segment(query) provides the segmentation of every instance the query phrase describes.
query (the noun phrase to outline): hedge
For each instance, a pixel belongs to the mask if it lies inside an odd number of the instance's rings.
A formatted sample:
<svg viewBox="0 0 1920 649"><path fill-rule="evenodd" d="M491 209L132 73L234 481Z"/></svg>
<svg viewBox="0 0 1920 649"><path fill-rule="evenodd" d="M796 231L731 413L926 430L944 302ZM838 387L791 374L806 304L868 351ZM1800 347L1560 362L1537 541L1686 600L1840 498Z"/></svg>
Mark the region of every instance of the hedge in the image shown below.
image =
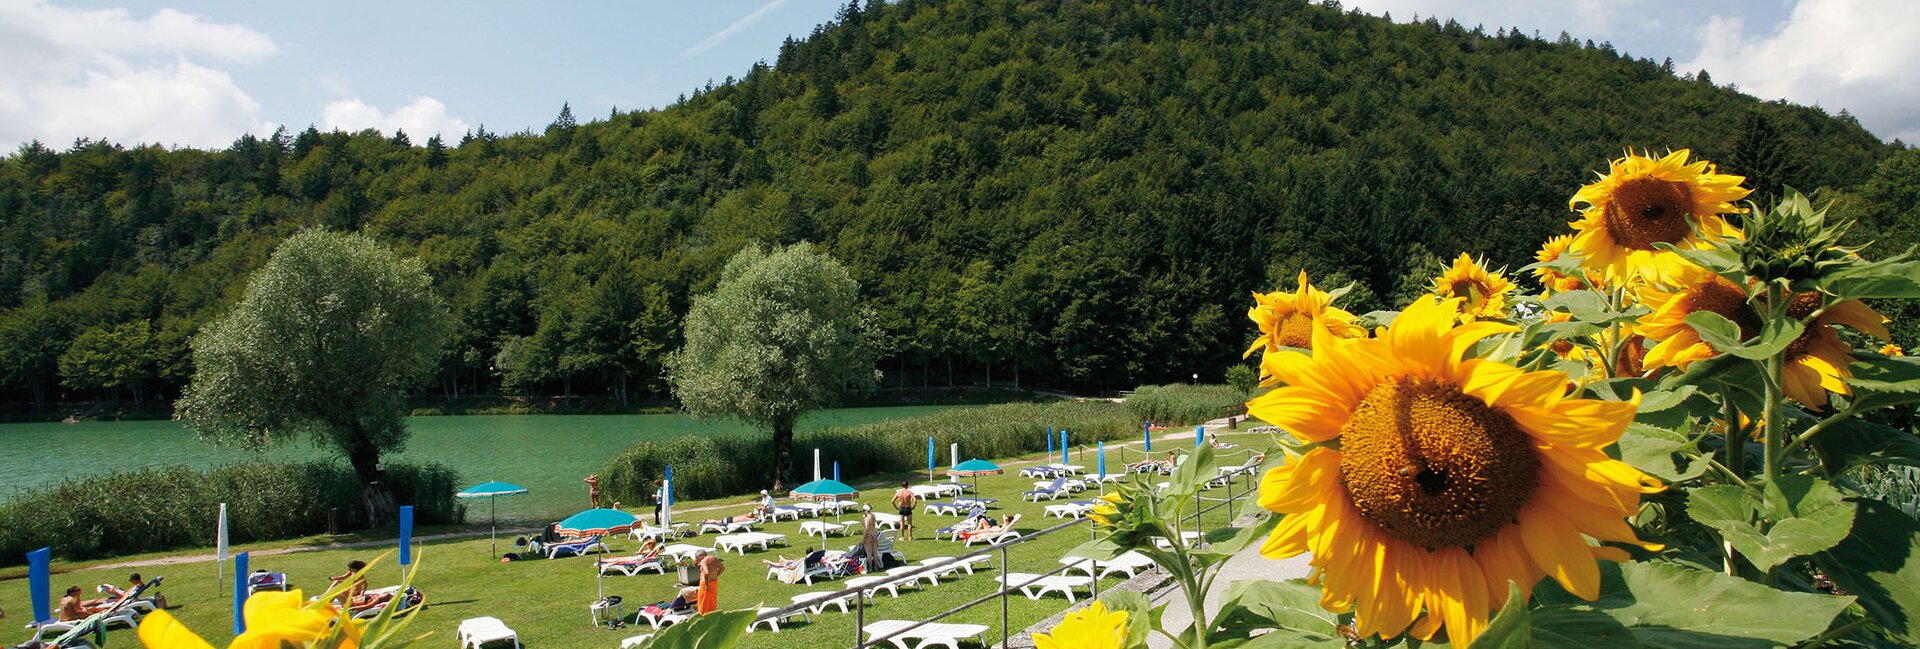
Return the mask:
<svg viewBox="0 0 1920 649"><path fill-rule="evenodd" d="M939 465L947 466L949 444L959 442L963 458L1001 458L1047 450L1046 431L1049 427L1070 430L1070 444L1086 444L1098 440L1132 439L1139 434L1139 423L1120 406L1109 402L1057 402L1042 404L1020 403L951 410L927 416L818 430L796 434L791 476L811 476L812 449L821 448L826 461L840 461L843 480L851 481L873 474L925 469L928 436L936 439ZM651 503L652 482L661 476L665 464L674 465L677 498L704 499L751 493L770 484L774 469L770 436L742 437L706 437L686 436L659 442L640 442L611 459L600 473L605 487L615 499L629 503Z"/></svg>
<svg viewBox="0 0 1920 649"><path fill-rule="evenodd" d="M1137 418L1165 425L1178 426L1198 424L1224 416L1228 409L1243 405L1248 398L1240 389L1225 385L1203 385L1169 384L1158 386L1140 386L1124 400L1127 411Z"/></svg>
<svg viewBox="0 0 1920 649"><path fill-rule="evenodd" d="M48 546L62 559L78 560L215 544L218 503L228 503L229 542L237 543L292 538L327 532L329 509L338 508L343 529L365 528L366 522L357 476L345 465L325 462L285 463L256 462L223 466L204 471L184 467L152 468L70 480L55 486L20 491L0 503L0 565L23 563L25 552ZM399 503L415 505L416 520L424 525L461 522L465 508L452 497L458 488L458 473L442 465L388 464L387 477Z"/></svg>

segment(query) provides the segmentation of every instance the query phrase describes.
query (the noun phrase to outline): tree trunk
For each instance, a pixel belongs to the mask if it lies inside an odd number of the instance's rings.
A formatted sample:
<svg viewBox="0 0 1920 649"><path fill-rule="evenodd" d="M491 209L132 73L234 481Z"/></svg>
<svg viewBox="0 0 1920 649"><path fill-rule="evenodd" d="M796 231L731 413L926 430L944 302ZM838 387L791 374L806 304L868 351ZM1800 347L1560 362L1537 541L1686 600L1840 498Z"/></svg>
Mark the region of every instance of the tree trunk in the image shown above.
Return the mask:
<svg viewBox="0 0 1920 649"><path fill-rule="evenodd" d="M993 388L992 369L992 364L990 360L984 363L985 369L986 387L989 391Z"/></svg>
<svg viewBox="0 0 1920 649"><path fill-rule="evenodd" d="M619 394L621 403L623 408L629 407L628 376L624 371L620 373L619 388Z"/></svg>
<svg viewBox="0 0 1920 649"><path fill-rule="evenodd" d="M44 409L46 406L45 385L41 382L37 380L32 383L32 392L35 403L36 409Z"/></svg>
<svg viewBox="0 0 1920 649"><path fill-rule="evenodd" d="M397 514L397 505L391 486L387 484L380 468L380 449L367 445L353 448L347 456L362 485L362 495L368 522L371 527L382 527L394 524Z"/></svg>
<svg viewBox="0 0 1920 649"><path fill-rule="evenodd" d="M947 380L947 387L950 388L954 387L954 377L953 362L951 357L946 358Z"/></svg>
<svg viewBox="0 0 1920 649"><path fill-rule="evenodd" d="M1014 363L1014 373L1013 386L1015 390L1020 390L1020 371L1021 367L1018 363Z"/></svg>
<svg viewBox="0 0 1920 649"><path fill-rule="evenodd" d="M793 444L794 430L794 424L791 420L775 422L773 431L774 475L774 483L771 491L778 493L786 491L791 481L791 448Z"/></svg>

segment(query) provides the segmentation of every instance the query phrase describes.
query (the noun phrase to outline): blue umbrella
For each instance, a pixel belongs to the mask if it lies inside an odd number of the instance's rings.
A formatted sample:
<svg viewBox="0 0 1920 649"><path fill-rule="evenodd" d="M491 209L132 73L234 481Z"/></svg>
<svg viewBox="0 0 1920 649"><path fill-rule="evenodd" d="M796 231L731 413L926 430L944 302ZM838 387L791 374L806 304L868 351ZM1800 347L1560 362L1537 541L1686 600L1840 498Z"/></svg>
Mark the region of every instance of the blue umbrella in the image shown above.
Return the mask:
<svg viewBox="0 0 1920 649"><path fill-rule="evenodd" d="M1047 455L1050 459L1054 452L1053 436L1054 432L1053 428L1049 426L1046 436L1045 436L1047 448Z"/></svg>
<svg viewBox="0 0 1920 649"><path fill-rule="evenodd" d="M555 531L560 534L574 536L601 536L628 531L639 522L639 518L630 513L613 509L597 508L580 512L559 522Z"/></svg>
<svg viewBox="0 0 1920 649"><path fill-rule="evenodd" d="M1060 443L1059 447L1061 458L1061 464L1065 465L1069 463L1068 456L1068 431L1062 428L1059 432Z"/></svg>
<svg viewBox="0 0 1920 649"><path fill-rule="evenodd" d="M841 479L840 470L840 466L837 460L833 462L833 480L837 482Z"/></svg>
<svg viewBox="0 0 1920 649"><path fill-rule="evenodd" d="M929 472L929 482L933 482L933 472L936 466L936 452L935 441L933 437L929 435L927 450L927 468Z"/></svg>
<svg viewBox="0 0 1920 649"><path fill-rule="evenodd" d="M1203 426L1196 426L1195 435L1196 435L1195 448L1199 448L1204 442L1205 438Z"/></svg>
<svg viewBox="0 0 1920 649"><path fill-rule="evenodd" d="M487 498L490 503L490 536L493 546L494 554L497 558L497 506L495 502L497 497L526 494L529 490L524 487L510 483L494 481L484 483L467 488L455 494L457 498L466 499Z"/></svg>
<svg viewBox="0 0 1920 649"><path fill-rule="evenodd" d="M990 474L1000 474L1004 472L997 464L981 459L969 459L950 468L947 472L949 476L960 477L975 477L975 489L978 493L978 476Z"/></svg>
<svg viewBox="0 0 1920 649"><path fill-rule="evenodd" d="M1104 444L1103 440L1098 443L1097 468L1097 472L1101 477L1101 482L1104 486L1105 481L1106 467L1106 462Z"/></svg>
<svg viewBox="0 0 1920 649"><path fill-rule="evenodd" d="M1144 429L1143 436L1145 446L1144 450L1149 453L1152 451L1151 438L1151 421L1146 421L1143 425Z"/></svg>

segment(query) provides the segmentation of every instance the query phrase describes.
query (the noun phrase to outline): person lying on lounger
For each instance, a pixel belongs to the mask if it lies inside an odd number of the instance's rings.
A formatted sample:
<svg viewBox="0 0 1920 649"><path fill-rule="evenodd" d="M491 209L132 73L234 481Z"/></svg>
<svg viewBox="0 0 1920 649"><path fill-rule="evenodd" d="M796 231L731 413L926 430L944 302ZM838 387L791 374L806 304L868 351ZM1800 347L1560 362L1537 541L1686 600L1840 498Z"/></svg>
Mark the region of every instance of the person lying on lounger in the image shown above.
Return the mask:
<svg viewBox="0 0 1920 649"><path fill-rule="evenodd" d="M349 611L357 611L386 603L393 596L392 592L369 593L363 570L367 567L364 561L352 560L347 563L347 573L329 578L330 586L345 583L350 584L335 602L343 601Z"/></svg>
<svg viewBox="0 0 1920 649"><path fill-rule="evenodd" d="M648 538L640 546L633 555L609 558L601 560L601 563L613 565L633 565L645 563L657 559L661 553L663 548L656 539Z"/></svg>
<svg viewBox="0 0 1920 649"><path fill-rule="evenodd" d="M994 525L991 518L983 519L982 524L971 531L961 532L961 539L968 539L984 537L989 538L1003 533L1010 529L1021 518L1017 513L1008 516L1002 524Z"/></svg>
<svg viewBox="0 0 1920 649"><path fill-rule="evenodd" d="M763 559L763 563L771 568L784 569L795 569L803 566L806 561L815 551L811 546L808 546L799 558L787 559L783 554L778 556L776 560L767 560Z"/></svg>
<svg viewBox="0 0 1920 649"><path fill-rule="evenodd" d="M679 590L675 598L669 601L665 601L647 606L646 609L658 613L668 612L681 613L693 613L695 606L695 601L698 591L698 587L687 587Z"/></svg>
<svg viewBox="0 0 1920 649"><path fill-rule="evenodd" d="M701 521L701 525L714 525L723 526L732 523L751 523L759 520L757 512L750 512L732 516L721 519L710 519Z"/></svg>
<svg viewBox="0 0 1920 649"><path fill-rule="evenodd" d="M76 621L84 619L94 614L107 610L117 598L109 597L86 600L81 599L82 590L79 586L75 585L69 587L65 592L65 596L57 603L57 614L60 621Z"/></svg>

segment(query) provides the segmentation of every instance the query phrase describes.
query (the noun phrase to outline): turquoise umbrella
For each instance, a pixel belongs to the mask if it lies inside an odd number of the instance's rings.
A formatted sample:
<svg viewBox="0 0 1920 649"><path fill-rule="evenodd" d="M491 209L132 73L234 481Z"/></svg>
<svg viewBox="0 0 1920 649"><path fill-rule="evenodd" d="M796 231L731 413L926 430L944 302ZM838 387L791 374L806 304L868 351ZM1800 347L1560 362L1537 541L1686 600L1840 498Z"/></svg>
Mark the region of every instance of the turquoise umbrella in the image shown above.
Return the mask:
<svg viewBox="0 0 1920 649"><path fill-rule="evenodd" d="M467 488L455 494L457 498L468 499L487 498L490 503L490 537L493 547L494 556L498 557L497 548L497 509L496 498L502 496L521 495L530 492L527 488L510 483L494 481L484 483Z"/></svg>
<svg viewBox="0 0 1920 649"><path fill-rule="evenodd" d="M986 460L976 458L962 462L950 468L947 472L949 476L958 477L975 477L975 492L979 492L978 475L1000 474L1004 471L996 464Z"/></svg>
<svg viewBox="0 0 1920 649"><path fill-rule="evenodd" d="M602 536L626 532L639 523L639 518L630 513L618 510L603 508L597 508L580 512L559 522L555 531L560 534L575 536Z"/></svg>
<svg viewBox="0 0 1920 649"><path fill-rule="evenodd" d="M851 486L834 479L819 479L807 483L795 488L790 492L790 496L797 499L816 501L823 500L837 502L843 499L858 497L859 491ZM840 513L839 508L836 504L836 518Z"/></svg>

